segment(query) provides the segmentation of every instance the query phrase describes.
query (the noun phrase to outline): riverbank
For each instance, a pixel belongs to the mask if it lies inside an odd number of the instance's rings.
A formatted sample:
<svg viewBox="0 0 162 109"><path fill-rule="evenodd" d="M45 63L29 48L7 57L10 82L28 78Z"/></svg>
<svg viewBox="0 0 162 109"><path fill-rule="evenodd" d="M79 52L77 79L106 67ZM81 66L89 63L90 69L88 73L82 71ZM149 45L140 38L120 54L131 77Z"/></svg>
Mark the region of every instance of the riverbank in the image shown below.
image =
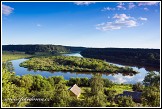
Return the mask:
<svg viewBox="0 0 162 109"><path fill-rule="evenodd" d="M3 51L2 54L2 62L4 62L18 59L25 58L29 58L33 56L34 55L25 54L25 52L15 52L7 51Z"/></svg>

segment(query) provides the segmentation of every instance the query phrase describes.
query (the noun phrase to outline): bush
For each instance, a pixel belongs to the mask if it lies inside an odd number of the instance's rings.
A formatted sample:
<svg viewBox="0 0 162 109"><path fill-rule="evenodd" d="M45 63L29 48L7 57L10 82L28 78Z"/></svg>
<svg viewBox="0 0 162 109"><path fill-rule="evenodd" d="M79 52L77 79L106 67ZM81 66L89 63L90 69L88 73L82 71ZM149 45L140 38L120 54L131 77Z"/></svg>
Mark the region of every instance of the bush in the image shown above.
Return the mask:
<svg viewBox="0 0 162 109"><path fill-rule="evenodd" d="M142 92L143 88L143 87L142 83L138 82L137 83L133 85L132 89L134 90L132 91L137 91Z"/></svg>
<svg viewBox="0 0 162 109"><path fill-rule="evenodd" d="M117 99L116 103L117 103L119 107L133 107L137 105L135 103L132 99L132 97L122 96L118 96Z"/></svg>

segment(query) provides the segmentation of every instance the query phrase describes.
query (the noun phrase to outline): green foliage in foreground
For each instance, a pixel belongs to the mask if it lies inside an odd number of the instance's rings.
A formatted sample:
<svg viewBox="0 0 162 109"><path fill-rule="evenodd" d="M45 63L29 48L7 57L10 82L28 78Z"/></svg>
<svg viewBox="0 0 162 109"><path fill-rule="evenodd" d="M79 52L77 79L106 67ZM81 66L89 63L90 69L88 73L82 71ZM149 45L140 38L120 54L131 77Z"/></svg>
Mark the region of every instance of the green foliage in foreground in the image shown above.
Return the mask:
<svg viewBox="0 0 162 109"><path fill-rule="evenodd" d="M95 59L86 58L70 56L51 56L49 57L44 57L32 58L20 64L20 66L26 67L30 69L37 70L54 71L75 71L82 72L80 71L89 72L101 72L116 73L120 72L121 73L139 73L131 68L127 67L120 67L113 65L101 60Z"/></svg>
<svg viewBox="0 0 162 109"><path fill-rule="evenodd" d="M145 77L143 83L144 83L146 87L143 89L142 98L142 102L144 106L151 107L159 107L160 105L160 74L156 74L155 72L149 72Z"/></svg>
<svg viewBox="0 0 162 109"><path fill-rule="evenodd" d="M105 98L107 98L107 95L105 95L104 90L104 83L105 79L101 78L101 74L94 75L91 79L78 79L76 80L80 80L80 85L85 85L82 83L89 83L91 87L89 87L85 88L89 90L86 91L85 89L81 88L82 89L81 98L77 99L76 98L69 95L69 93L68 88L73 85L67 86L66 84L74 84L72 83L74 79L72 79L71 83L69 79L69 81L65 81L63 77L51 77L47 78L43 77L40 75L31 75L17 76L12 72L10 72L7 66L5 66L9 64L3 64L2 75L2 82L3 80L2 87L2 99L3 99L2 103L3 107L31 107L78 107L76 106L83 107L95 107L108 106L106 105L109 101ZM112 83L107 81L106 83L105 81L105 86L110 86L109 83L111 84Z"/></svg>
<svg viewBox="0 0 162 109"><path fill-rule="evenodd" d="M133 102L132 97L122 96L121 96L117 98L117 103L119 107L133 107L137 105Z"/></svg>
<svg viewBox="0 0 162 109"><path fill-rule="evenodd" d="M12 65L11 63L7 63L2 65L2 106L5 107L78 107L114 107L132 107L137 106L137 104L133 102L132 98L127 96L121 97L116 98L116 95L122 92L123 90L131 88L130 85L119 85L111 83L109 80L104 80L106 79L101 78L101 74L95 73L91 79L86 79L88 78L82 79L74 78L70 80L66 81L63 77L51 77L47 78L43 77L40 75L32 75L16 76L13 72ZM159 77L160 75L153 72L150 72L145 78L143 82L144 82L145 86L142 90L142 103L138 104L138 106L157 107L161 106L160 105L160 84L154 84L156 83L160 83L160 79ZM68 89L70 87L66 85L68 85L72 86L76 81L76 80L80 82L77 83L85 88L81 88L82 90L81 95L78 100L74 97L70 96ZM148 86L145 83L149 83L150 86ZM119 87L120 91L116 88Z"/></svg>
<svg viewBox="0 0 162 109"><path fill-rule="evenodd" d="M135 84L134 84L132 88L134 92L135 91L142 92L143 88L144 88L142 83L138 82Z"/></svg>
<svg viewBox="0 0 162 109"><path fill-rule="evenodd" d="M142 97L142 102L144 106L149 107L159 107L160 105L160 90L159 86L158 88L154 86L150 87L146 87L143 92Z"/></svg>

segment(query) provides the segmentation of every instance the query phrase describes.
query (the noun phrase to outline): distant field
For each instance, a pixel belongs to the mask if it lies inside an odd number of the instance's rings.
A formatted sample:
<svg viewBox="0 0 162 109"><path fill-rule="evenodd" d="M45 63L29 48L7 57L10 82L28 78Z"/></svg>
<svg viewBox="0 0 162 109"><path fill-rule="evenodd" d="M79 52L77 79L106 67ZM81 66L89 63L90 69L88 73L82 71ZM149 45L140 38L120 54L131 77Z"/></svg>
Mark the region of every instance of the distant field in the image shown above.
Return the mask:
<svg viewBox="0 0 162 109"><path fill-rule="evenodd" d="M124 85L120 84L115 84L110 88L103 87L106 89L113 90L114 90L116 91L115 95L122 94L124 90L125 92L126 90L129 91L133 91L132 88L133 87L129 84L122 84ZM86 91L87 90L89 90L90 92L91 88L89 87L81 87L82 93L80 97L82 99L83 99L87 96Z"/></svg>
<svg viewBox="0 0 162 109"><path fill-rule="evenodd" d="M24 58L31 57L32 55L25 54L25 52L13 52L7 51L3 51L2 54L2 62L5 62L11 60L19 59Z"/></svg>
<svg viewBox="0 0 162 109"><path fill-rule="evenodd" d="M127 90L128 91L132 91L132 86L128 84L129 85L125 84L124 85L118 84L113 85L111 88L107 88L111 90L116 90L116 94L122 94L123 92L123 91Z"/></svg>

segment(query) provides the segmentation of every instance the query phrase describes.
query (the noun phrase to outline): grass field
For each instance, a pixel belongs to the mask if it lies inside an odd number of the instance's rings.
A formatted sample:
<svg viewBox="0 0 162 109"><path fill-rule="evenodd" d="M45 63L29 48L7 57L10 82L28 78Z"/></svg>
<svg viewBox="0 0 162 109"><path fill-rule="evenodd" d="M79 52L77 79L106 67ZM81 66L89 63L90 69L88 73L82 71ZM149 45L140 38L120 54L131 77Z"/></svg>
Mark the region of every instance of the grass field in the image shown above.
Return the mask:
<svg viewBox="0 0 162 109"><path fill-rule="evenodd" d="M128 91L132 91L132 86L128 84L116 84L114 85L110 88L103 87L106 89L112 90L116 90L116 94L114 95L122 94L124 90L125 92L127 90ZM89 91L91 90L90 87L81 87L81 93L82 93L80 97L82 99L84 99L84 96L86 96L86 90L90 90Z"/></svg>
<svg viewBox="0 0 162 109"><path fill-rule="evenodd" d="M13 52L7 51L3 51L2 54L2 62L5 62L11 60L19 59L24 58L31 57L32 55L25 54L24 52Z"/></svg>
<svg viewBox="0 0 162 109"><path fill-rule="evenodd" d="M124 92L123 91L127 90L128 91L132 91L132 86L131 86L128 84L129 85L125 84L121 85L123 84L117 84L113 85L111 88L107 88L107 89L112 90L116 90L116 94L120 94ZM85 90L90 90L90 87L81 87L82 93L85 93ZM106 88L106 87L105 86L105 88Z"/></svg>
<svg viewBox="0 0 162 109"><path fill-rule="evenodd" d="M116 94L122 94L123 92L123 91L127 90L128 91L132 91L132 86L131 86L128 84L129 85L125 84L121 85L123 84L116 84L114 85L110 88L106 88L112 90L116 90Z"/></svg>

